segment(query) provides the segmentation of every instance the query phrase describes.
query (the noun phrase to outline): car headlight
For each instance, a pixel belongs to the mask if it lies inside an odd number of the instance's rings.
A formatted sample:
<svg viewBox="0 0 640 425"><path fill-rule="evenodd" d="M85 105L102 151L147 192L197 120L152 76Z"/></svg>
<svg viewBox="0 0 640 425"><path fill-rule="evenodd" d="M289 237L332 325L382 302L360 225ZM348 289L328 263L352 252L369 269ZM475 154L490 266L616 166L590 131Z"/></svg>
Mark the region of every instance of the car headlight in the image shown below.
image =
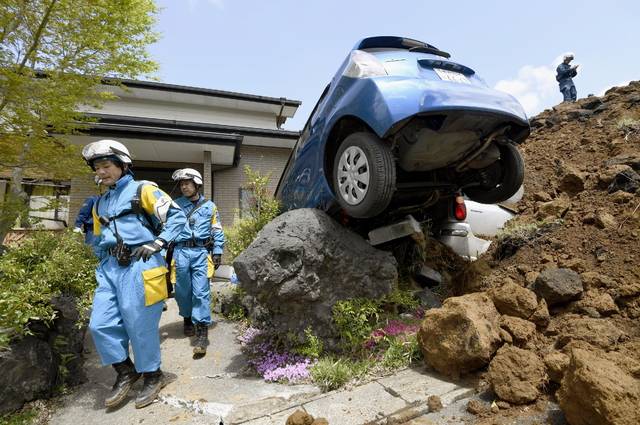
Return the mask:
<svg viewBox="0 0 640 425"><path fill-rule="evenodd" d="M372 78L386 76L388 75L383 66L374 55L360 50L355 50L351 52L350 60L343 73L343 76L354 78Z"/></svg>

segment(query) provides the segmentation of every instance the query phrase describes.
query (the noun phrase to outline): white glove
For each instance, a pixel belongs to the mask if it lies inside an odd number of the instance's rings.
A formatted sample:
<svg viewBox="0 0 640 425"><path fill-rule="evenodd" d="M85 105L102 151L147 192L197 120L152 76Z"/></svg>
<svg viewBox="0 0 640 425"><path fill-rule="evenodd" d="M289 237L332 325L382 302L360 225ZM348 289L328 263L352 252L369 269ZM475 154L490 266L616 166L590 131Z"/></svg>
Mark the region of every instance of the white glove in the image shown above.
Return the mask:
<svg viewBox="0 0 640 425"><path fill-rule="evenodd" d="M82 229L78 227L74 227L73 230L73 232L78 233L82 233Z"/></svg>

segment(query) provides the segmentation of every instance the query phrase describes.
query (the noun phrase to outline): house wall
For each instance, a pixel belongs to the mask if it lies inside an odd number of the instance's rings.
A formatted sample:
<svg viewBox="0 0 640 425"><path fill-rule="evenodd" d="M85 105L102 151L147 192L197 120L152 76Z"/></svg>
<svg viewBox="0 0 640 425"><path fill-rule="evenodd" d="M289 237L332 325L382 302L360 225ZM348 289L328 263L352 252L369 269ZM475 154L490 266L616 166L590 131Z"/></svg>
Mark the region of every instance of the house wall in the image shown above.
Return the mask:
<svg viewBox="0 0 640 425"><path fill-rule="evenodd" d="M242 151L242 158L238 167L215 172L214 177L214 199L219 211L220 219L224 226L232 226L238 216L235 211L239 208L240 196L240 188L242 184L246 182L247 177L244 171L244 166L247 165L254 171L260 169L262 175L266 175L269 171L274 170L268 185L269 190L273 193L275 190L291 153L291 149L249 146L243 146Z"/></svg>

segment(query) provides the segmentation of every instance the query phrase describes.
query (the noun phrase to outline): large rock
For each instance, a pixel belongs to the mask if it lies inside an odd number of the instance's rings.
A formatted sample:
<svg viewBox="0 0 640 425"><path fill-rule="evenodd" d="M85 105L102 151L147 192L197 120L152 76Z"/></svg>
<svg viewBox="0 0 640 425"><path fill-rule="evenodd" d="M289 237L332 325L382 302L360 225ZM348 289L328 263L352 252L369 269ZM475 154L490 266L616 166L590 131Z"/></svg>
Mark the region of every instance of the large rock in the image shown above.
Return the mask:
<svg viewBox="0 0 640 425"><path fill-rule="evenodd" d="M514 283L511 279L505 279L504 283L500 286L491 290L489 294L496 308L500 314L513 316L525 319L529 319L538 307L537 299L535 293Z"/></svg>
<svg viewBox="0 0 640 425"><path fill-rule="evenodd" d="M505 346L500 348L488 367L488 379L495 393L503 400L517 404L529 403L537 399L543 386L547 383L547 378L544 363L535 353L512 346Z"/></svg>
<svg viewBox="0 0 640 425"><path fill-rule="evenodd" d="M12 412L22 407L23 403L39 398L50 398L52 391L52 385L55 381L57 373L58 359L54 356L51 348L47 342L32 336L28 336L11 346L11 351L9 355L0 357L0 371L2 375L2 385L0 385L0 415Z"/></svg>
<svg viewBox="0 0 640 425"><path fill-rule="evenodd" d="M562 380L562 384L557 392L558 404L562 410L567 421L572 425L605 425L610 424L623 425L640 423L640 385L637 380L625 373L612 362L603 359L595 353L579 349L573 349L571 353L571 360Z"/></svg>
<svg viewBox="0 0 640 425"><path fill-rule="evenodd" d="M82 328L77 326L79 321L75 296L54 296L51 301L52 306L56 312L57 318L49 325L39 322L29 324L29 329L33 335L23 337L13 341L9 346L10 351L0 356L0 374L2 378L0 388L0 416L21 408L24 403L37 399L46 399L52 396L56 386L75 386L86 382L86 376L80 364L83 357L83 346L88 320L84 322Z"/></svg>
<svg viewBox="0 0 640 425"><path fill-rule="evenodd" d="M375 249L355 233L341 226L324 213L314 209L301 209L284 213L265 226L251 246L236 258L233 265L239 280L248 294L256 299L257 305L270 312L272 325L283 340L288 340L287 335L292 333L301 344L308 340L304 332L309 326L327 350L339 351L339 338L332 316L332 308L336 302L350 298L379 298L392 292L397 283L397 263L391 253Z"/></svg>
<svg viewBox="0 0 640 425"><path fill-rule="evenodd" d="M540 294L546 301L548 306L581 298L583 291L583 286L579 275L568 269L549 269L544 271L536 278L534 286L534 292Z"/></svg>
<svg viewBox="0 0 640 425"><path fill-rule="evenodd" d="M489 297L483 293L474 293L458 297L449 298L444 301L441 308L428 310L417 334L418 342L426 362L442 374L455 376L460 373L467 373L486 364L499 347L501 343L500 330L500 315Z"/></svg>
<svg viewBox="0 0 640 425"><path fill-rule="evenodd" d="M557 332L558 336L557 342L560 347L564 347L572 341L584 341L592 345L606 350L615 348L618 344L627 338L626 334L615 326L611 321L595 318L571 318L567 320L556 322L555 327L556 331L551 330L551 334Z"/></svg>

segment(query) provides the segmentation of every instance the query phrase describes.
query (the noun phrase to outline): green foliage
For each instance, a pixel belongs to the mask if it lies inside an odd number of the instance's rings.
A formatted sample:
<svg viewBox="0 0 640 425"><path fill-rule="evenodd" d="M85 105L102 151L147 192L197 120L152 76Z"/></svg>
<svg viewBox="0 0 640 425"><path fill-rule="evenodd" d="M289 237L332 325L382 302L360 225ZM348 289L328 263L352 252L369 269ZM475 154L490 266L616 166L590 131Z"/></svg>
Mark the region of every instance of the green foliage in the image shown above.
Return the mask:
<svg viewBox="0 0 640 425"><path fill-rule="evenodd" d="M296 349L292 350L293 354L296 354L314 359L320 358L322 353L323 345L316 335L313 334L310 326L304 331L307 339L307 343L298 346ZM290 339L292 339L297 343L295 336Z"/></svg>
<svg viewBox="0 0 640 425"><path fill-rule="evenodd" d="M268 172L265 176L261 175L260 169L254 171L246 164L244 170L247 177L247 182L241 187L248 192L248 198L239 210L234 211L241 216L233 227L225 227L226 247L232 261L250 245L256 238L259 232L266 224L272 220L279 214L280 202L276 200L268 189L268 184L274 170Z"/></svg>
<svg viewBox="0 0 640 425"><path fill-rule="evenodd" d="M617 121L616 128L623 131L625 140L628 140L628 136L633 133L640 131L640 121L629 116L625 116Z"/></svg>
<svg viewBox="0 0 640 425"><path fill-rule="evenodd" d="M47 322L55 319L55 312L50 304L51 296L63 293L77 295L78 309L81 313L80 322L84 319L83 315L90 306L89 296L96 287L94 272L97 261L91 249L85 245L82 236L69 230L61 233L46 231L35 232L22 239L20 246L14 247L0 258L0 349L6 346L10 338L27 332L26 327L31 321L42 321ZM64 341L57 342L59 347Z"/></svg>
<svg viewBox="0 0 640 425"><path fill-rule="evenodd" d="M310 371L314 384L319 385L323 391L328 391L342 387L351 377L352 375L349 364L343 359L335 360L331 357L320 359Z"/></svg>
<svg viewBox="0 0 640 425"><path fill-rule="evenodd" d="M380 300L360 298L350 298L350 299L339 301L333 306L333 316L336 326L346 349L355 349L368 337L372 330L373 326L378 320L382 301Z"/></svg>
<svg viewBox="0 0 640 425"><path fill-rule="evenodd" d="M389 370L393 370L409 366L414 361L421 359L422 355L417 340L416 334L412 335L406 340L399 338L391 338L388 340L389 346L383 355L380 361L383 366Z"/></svg>
<svg viewBox="0 0 640 425"><path fill-rule="evenodd" d="M228 316L229 319L233 321L240 321L246 319L246 312L245 308L241 305L235 304L233 304L230 312Z"/></svg>
<svg viewBox="0 0 640 425"><path fill-rule="evenodd" d="M1 417L0 418L0 425L18 425L31 424L37 418L37 413L33 412L20 412L12 414L7 414Z"/></svg>
<svg viewBox="0 0 640 425"><path fill-rule="evenodd" d="M79 153L80 147L71 144L70 136L86 129L88 124L96 120L77 111L103 109L103 102L117 99L113 92L105 88L105 84L123 87L121 79L151 78L161 67L151 57L147 47L160 39L160 34L155 29L160 11L153 0L3 0L0 15L0 77L3 86L0 92L0 169L12 169L10 190L13 197L19 198L23 173L28 170L55 180L66 180L91 171L85 165ZM3 218L0 224L7 222L11 223L19 216L10 214L9 218ZM0 227L0 234L7 229Z"/></svg>

